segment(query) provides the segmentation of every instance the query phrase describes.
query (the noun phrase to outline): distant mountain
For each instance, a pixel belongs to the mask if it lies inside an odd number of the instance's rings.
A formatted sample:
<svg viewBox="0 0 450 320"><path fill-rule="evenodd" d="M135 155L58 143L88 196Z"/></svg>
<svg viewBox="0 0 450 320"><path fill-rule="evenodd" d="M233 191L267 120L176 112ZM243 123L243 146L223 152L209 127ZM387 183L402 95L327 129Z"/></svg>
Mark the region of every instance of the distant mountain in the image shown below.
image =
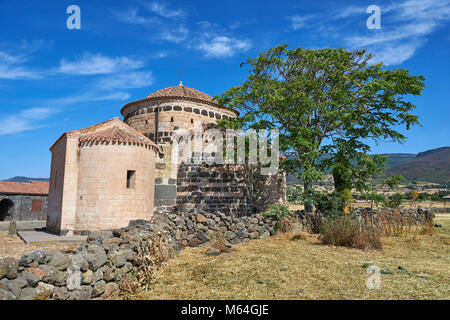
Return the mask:
<svg viewBox="0 0 450 320"><path fill-rule="evenodd" d="M387 156L388 158L386 162L387 167L390 168L401 164L414 159L416 158L416 154L402 153L389 153L387 154L380 154L383 156Z"/></svg>
<svg viewBox="0 0 450 320"><path fill-rule="evenodd" d="M411 180L417 180L447 184L450 182L450 147L443 147L435 149L429 150L417 154L414 158L391 167L387 171L387 173L394 174L399 174Z"/></svg>
<svg viewBox="0 0 450 320"><path fill-rule="evenodd" d="M17 176L12 178L4 180L2 181L13 182L21 182L38 181L49 181L49 179L47 178L32 178L20 176Z"/></svg>
<svg viewBox="0 0 450 320"><path fill-rule="evenodd" d="M387 157L386 166L387 164L386 174L399 174L410 180L416 180L444 184L448 184L450 181L450 147L443 147L435 149L429 150L417 154L403 153L396 153L380 154ZM287 174L287 183L300 183L302 182L293 175ZM325 155L320 159L326 159ZM384 174L381 178L386 178Z"/></svg>

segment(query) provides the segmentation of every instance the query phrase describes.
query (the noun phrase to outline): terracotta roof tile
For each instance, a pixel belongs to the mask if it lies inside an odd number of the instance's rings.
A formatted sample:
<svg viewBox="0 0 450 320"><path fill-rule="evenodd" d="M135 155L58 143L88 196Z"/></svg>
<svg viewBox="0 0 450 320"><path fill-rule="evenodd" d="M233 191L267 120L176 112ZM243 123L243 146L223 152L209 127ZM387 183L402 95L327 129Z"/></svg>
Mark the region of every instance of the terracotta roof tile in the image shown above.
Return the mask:
<svg viewBox="0 0 450 320"><path fill-rule="evenodd" d="M0 181L0 194L27 194L44 195L48 195L49 191L49 182L45 181L40 181L18 182L14 182Z"/></svg>
<svg viewBox="0 0 450 320"><path fill-rule="evenodd" d="M183 86L184 85L174 86L165 88L157 91L147 96L147 98L166 97L174 97L189 98L207 101L208 102L214 102L213 98L207 94L195 89Z"/></svg>
<svg viewBox="0 0 450 320"><path fill-rule="evenodd" d="M106 129L90 133L82 134L79 139L80 142L113 142L130 143L134 143L147 146L156 147L155 143L146 137L139 134L125 131L118 127L114 126Z"/></svg>
<svg viewBox="0 0 450 320"><path fill-rule="evenodd" d="M121 113L124 114L125 109L129 106L133 105L140 102L155 99L176 99L200 102L222 109L226 109L232 111L237 115L239 115L238 111L219 104L212 97L207 94L195 89L187 87L181 84L177 86L173 86L161 89L153 93L146 97L146 98L131 102L127 104L121 109Z"/></svg>

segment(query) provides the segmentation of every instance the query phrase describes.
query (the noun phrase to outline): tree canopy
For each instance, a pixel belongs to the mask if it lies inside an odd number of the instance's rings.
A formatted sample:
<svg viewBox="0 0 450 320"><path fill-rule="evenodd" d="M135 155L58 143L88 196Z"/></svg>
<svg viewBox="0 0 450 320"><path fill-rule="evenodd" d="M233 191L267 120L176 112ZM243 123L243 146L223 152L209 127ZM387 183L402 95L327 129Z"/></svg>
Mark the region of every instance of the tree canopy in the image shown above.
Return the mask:
<svg viewBox="0 0 450 320"><path fill-rule="evenodd" d="M250 129L269 129L276 128L280 130L280 149L289 159L282 164L288 172L297 174L303 180L306 191L311 189L312 181L319 181L326 169L332 169L336 179L344 179L343 185L350 183L355 187L365 188L364 180L378 170L383 161L381 157L372 157L368 155L371 149L368 143L384 141L403 142L406 138L398 129L403 127L409 130L411 126L419 124L418 117L411 112L417 107L406 98L410 95L421 95L424 85L424 76L414 76L404 69L386 69L383 64L371 64L370 60L373 56L364 50L349 51L342 48L308 49L301 48L289 49L287 45L280 45L259 54L256 58L246 60L249 71L247 78L241 85L233 87L216 98L218 102L240 111L241 117L227 121L228 126ZM317 161L326 154L326 161Z"/></svg>

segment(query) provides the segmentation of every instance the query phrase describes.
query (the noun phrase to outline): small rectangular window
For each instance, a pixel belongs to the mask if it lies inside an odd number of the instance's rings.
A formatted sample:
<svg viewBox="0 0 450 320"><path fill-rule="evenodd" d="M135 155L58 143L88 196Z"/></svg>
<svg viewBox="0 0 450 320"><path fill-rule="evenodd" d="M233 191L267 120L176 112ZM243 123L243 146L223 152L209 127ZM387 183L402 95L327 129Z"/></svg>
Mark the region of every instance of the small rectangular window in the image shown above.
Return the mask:
<svg viewBox="0 0 450 320"><path fill-rule="evenodd" d="M40 212L41 210L42 204L42 200L38 199L34 199L33 201L32 199L32 212Z"/></svg>
<svg viewBox="0 0 450 320"><path fill-rule="evenodd" d="M127 180L126 187L130 189L134 189L135 187L135 171L133 170L128 170L127 173Z"/></svg>

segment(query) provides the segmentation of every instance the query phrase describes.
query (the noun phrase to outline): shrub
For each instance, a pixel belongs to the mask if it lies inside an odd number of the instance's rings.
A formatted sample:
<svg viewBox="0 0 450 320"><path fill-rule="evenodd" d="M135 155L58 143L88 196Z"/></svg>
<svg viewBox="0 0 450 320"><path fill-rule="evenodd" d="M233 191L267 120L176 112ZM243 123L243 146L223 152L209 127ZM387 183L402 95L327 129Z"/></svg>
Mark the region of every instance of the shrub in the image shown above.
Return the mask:
<svg viewBox="0 0 450 320"><path fill-rule="evenodd" d="M373 227L362 224L355 220L353 220L348 216L340 216L338 217L333 217L322 220L320 231L321 239L325 244L363 249L381 249L382 247L380 233Z"/></svg>

